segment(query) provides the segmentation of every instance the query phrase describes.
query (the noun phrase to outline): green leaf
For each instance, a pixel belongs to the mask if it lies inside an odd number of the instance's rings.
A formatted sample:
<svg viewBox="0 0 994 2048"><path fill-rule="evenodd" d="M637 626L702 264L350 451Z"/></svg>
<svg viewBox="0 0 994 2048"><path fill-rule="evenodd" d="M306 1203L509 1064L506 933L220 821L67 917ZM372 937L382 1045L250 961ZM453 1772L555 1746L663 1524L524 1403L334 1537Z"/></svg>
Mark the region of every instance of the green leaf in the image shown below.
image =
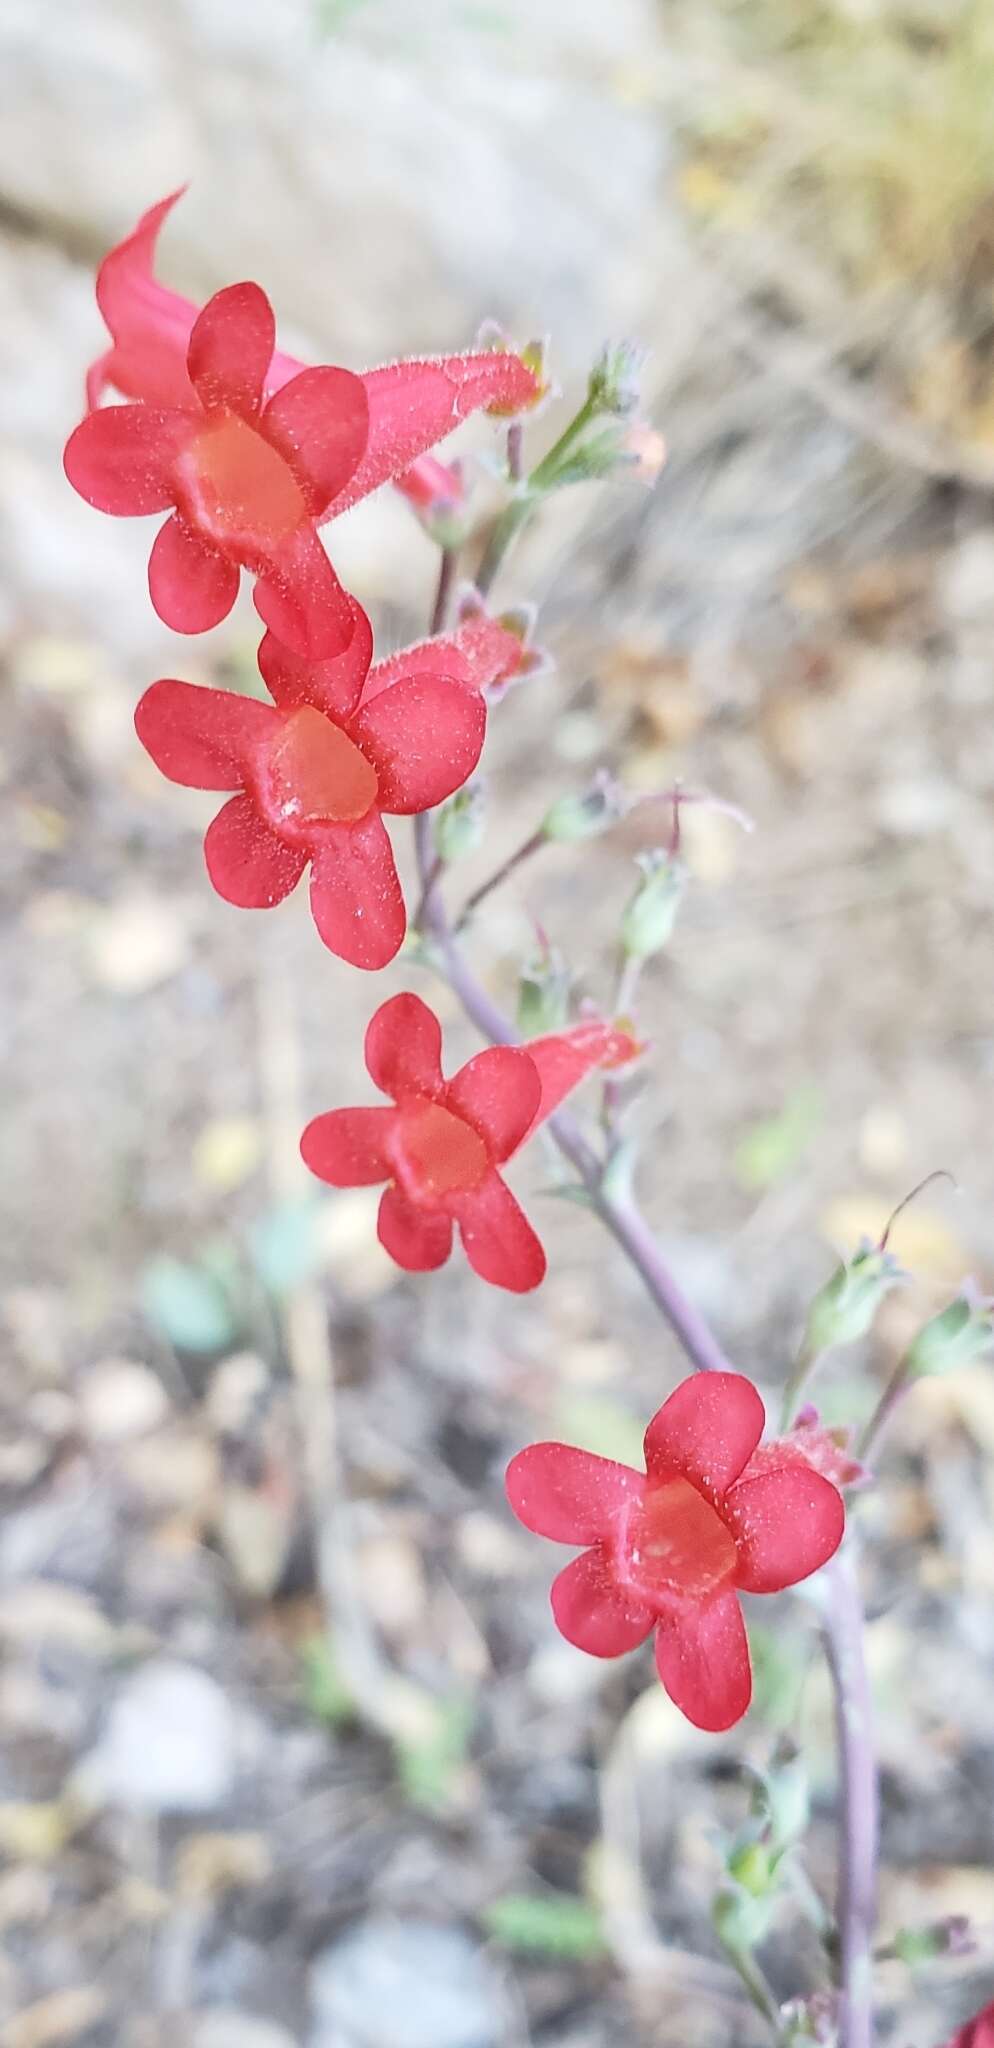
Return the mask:
<svg viewBox="0 0 994 2048"><path fill-rule="evenodd" d="M576 1896L550 1891L542 1894L510 1893L492 1902L483 1913L483 1924L491 1938L512 1952L548 1956L566 1960L582 1960L600 1955L605 1947L598 1913L588 1902Z"/></svg>
<svg viewBox="0 0 994 2048"><path fill-rule="evenodd" d="M335 1727L355 1718L355 1704L339 1668L333 1645L326 1636L317 1635L303 1643L300 1654L303 1701L306 1709L316 1718Z"/></svg>
<svg viewBox="0 0 994 2048"><path fill-rule="evenodd" d="M150 1321L177 1350L203 1354L222 1351L237 1339L238 1323L225 1290L213 1273L198 1265L186 1264L167 1255L151 1261L142 1278L141 1297L143 1308Z"/></svg>
<svg viewBox="0 0 994 2048"><path fill-rule="evenodd" d="M395 1754L398 1773L403 1790L411 1804L429 1812L444 1812L451 1803L456 1780L466 1757L474 1720L474 1707L471 1700L462 1695L455 1695L449 1701L438 1701L432 1729L421 1739L397 1743Z"/></svg>
<svg viewBox="0 0 994 2048"><path fill-rule="evenodd" d="M794 1089L776 1115L753 1125L744 1133L735 1151L734 1166L740 1183L748 1189L760 1191L783 1180L798 1163L822 1118L823 1108L819 1091L810 1084Z"/></svg>

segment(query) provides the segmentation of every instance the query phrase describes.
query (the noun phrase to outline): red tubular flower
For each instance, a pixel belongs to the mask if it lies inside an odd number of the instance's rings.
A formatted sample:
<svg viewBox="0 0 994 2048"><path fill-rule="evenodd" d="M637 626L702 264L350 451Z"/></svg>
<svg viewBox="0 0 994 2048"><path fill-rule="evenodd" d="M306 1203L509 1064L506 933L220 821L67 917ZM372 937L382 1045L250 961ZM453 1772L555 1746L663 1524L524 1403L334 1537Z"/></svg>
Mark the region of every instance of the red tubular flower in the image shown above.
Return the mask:
<svg viewBox="0 0 994 2048"><path fill-rule="evenodd" d="M949 2041L944 2044L944 2048L994 2048L994 2000L963 2027L959 2029Z"/></svg>
<svg viewBox="0 0 994 2048"><path fill-rule="evenodd" d="M528 658L528 650L518 633L480 608L444 635L423 641L401 650L380 663L371 671L366 693L367 698L392 685L400 675L432 669L443 658L448 672L492 698L521 671Z"/></svg>
<svg viewBox="0 0 994 2048"><path fill-rule="evenodd" d="M526 1528L560 1543L588 1546L555 1579L551 1599L556 1623L567 1640L594 1656L613 1657L635 1648L654 1632L657 1671L670 1698L695 1726L715 1732L730 1728L747 1711L751 1696L751 1670L738 1592L774 1593L805 1579L835 1553L844 1532L844 1507L838 1489L789 1448L774 1442L757 1449L765 1421L762 1401L752 1383L738 1374L706 1372L684 1380L656 1414L645 1431L645 1473L559 1442L533 1445L512 1458L505 1479L510 1506Z"/></svg>
<svg viewBox="0 0 994 2048"><path fill-rule="evenodd" d="M538 1069L541 1083L541 1099L532 1128L536 1128L552 1114L593 1069L610 1070L630 1064L644 1049L629 1031L607 1023L599 1017L590 1017L561 1032L527 1041L526 1048Z"/></svg>
<svg viewBox="0 0 994 2048"><path fill-rule="evenodd" d="M485 735L486 707L479 691L464 682L440 641L430 664L397 673L389 690L369 689L372 633L368 618L352 600L353 634L343 655L322 665L305 664L267 633L259 650L259 667L275 703L168 679L152 684L134 714L138 737L165 775L187 786L237 792L221 810L205 835L205 855L212 884L225 899L242 907L267 907L284 900L311 862L310 901L319 934L331 950L358 968L380 969L394 957L406 932L406 912L383 814L410 814L434 806L459 788L477 764Z"/></svg>
<svg viewBox="0 0 994 2048"><path fill-rule="evenodd" d="M334 1187L348 1187L387 1182L379 1207L378 1236L397 1264L410 1271L430 1271L442 1265L450 1254L455 1223L471 1265L484 1280L516 1292L530 1291L543 1279L546 1263L543 1248L498 1170L532 1127L542 1091L538 1071L525 1050L492 1046L473 1057L447 1082L441 1072L441 1026L432 1011L415 995L404 992L382 1005L370 1021L365 1040L366 1067L378 1088L393 1101L391 1107L337 1109L315 1118L302 1133L301 1152L310 1170Z"/></svg>
<svg viewBox="0 0 994 2048"><path fill-rule="evenodd" d="M344 491L362 460L368 437L368 403L362 381L343 369L325 367L302 371L264 404L265 382L274 354L275 324L270 302L257 284L242 282L216 294L195 320L186 357L195 400L190 407L131 404L92 411L70 437L64 456L68 479L88 502L111 515L131 516L173 509L152 548L148 580L153 604L163 621L180 632L197 633L217 624L231 611L243 567L257 576L256 608L287 645L314 659L333 658L346 649L353 623L351 607L319 539L315 522Z"/></svg>
<svg viewBox="0 0 994 2048"><path fill-rule="evenodd" d="M368 436L363 457L350 480L317 516L323 522L382 483L404 476L410 489L432 492L440 465L427 464L423 479L409 473L420 468L420 459L460 421L481 407L511 407L527 403L537 390L536 378L519 356L486 350L444 358L412 360L372 371L361 377L367 400ZM188 407L196 403L186 355L198 311L194 303L162 286L152 272L160 228L185 187L146 211L134 232L107 255L97 276L97 299L112 338L112 347L93 364L87 376L87 402L94 408L109 385L125 396L151 405ZM265 375L265 393L271 396L300 374L306 365L279 351L273 351Z"/></svg>

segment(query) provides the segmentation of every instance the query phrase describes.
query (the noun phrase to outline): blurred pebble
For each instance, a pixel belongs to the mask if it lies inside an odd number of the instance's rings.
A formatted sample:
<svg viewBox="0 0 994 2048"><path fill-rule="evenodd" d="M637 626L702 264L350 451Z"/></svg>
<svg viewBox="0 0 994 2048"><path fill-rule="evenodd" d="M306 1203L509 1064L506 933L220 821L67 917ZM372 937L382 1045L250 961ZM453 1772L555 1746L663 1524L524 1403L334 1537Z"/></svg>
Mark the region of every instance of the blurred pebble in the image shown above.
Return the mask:
<svg viewBox="0 0 994 2048"><path fill-rule="evenodd" d="M168 1413L169 1403L163 1384L147 1367L124 1359L108 1359L98 1363L86 1374L80 1389L79 1403L83 1427L91 1440L111 1443L142 1434L155 1428Z"/></svg>
<svg viewBox="0 0 994 2048"><path fill-rule="evenodd" d="M204 1812L219 1806L231 1792L235 1774L236 1721L231 1707L217 1683L203 1671L166 1658L146 1664L125 1682L114 1701L103 1736L81 1765L75 1783L82 1796L99 1804L118 1804L143 1812Z"/></svg>
<svg viewBox="0 0 994 2048"><path fill-rule="evenodd" d="M189 2048L295 2048L293 2037L282 2027L268 2021L257 2019L233 2009L219 2010L195 2018L188 2038Z"/></svg>
<svg viewBox="0 0 994 2048"><path fill-rule="evenodd" d="M467 1935L457 1927L382 1917L365 1921L317 1957L310 1976L314 2021L308 2048L495 2048L505 2035L506 2013L500 1977Z"/></svg>

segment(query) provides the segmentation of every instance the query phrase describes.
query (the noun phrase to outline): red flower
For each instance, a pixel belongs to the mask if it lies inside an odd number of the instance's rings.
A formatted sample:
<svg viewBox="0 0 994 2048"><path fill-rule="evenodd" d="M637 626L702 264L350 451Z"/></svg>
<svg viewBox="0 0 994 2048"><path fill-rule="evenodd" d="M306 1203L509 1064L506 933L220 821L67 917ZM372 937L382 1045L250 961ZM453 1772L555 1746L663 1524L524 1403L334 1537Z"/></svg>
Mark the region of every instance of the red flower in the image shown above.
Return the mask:
<svg viewBox="0 0 994 2048"><path fill-rule="evenodd" d="M164 622L180 632L199 632L219 623L232 609L243 567L257 576L256 608L287 645L316 660L342 654L352 632L352 609L319 539L315 523L355 475L368 439L368 404L363 382L345 370L325 367L302 371L264 404L265 381L274 353L275 325L270 303L258 285L242 282L217 293L196 318L186 359L195 399L190 407L116 406L91 412L71 436L65 451L66 474L83 497L100 510L123 517L174 509L155 541L148 566L152 603Z"/></svg>
<svg viewBox="0 0 994 2048"><path fill-rule="evenodd" d="M423 479L411 473L420 469L420 457L479 407L524 405L536 392L536 378L519 356L485 350L452 357L409 361L374 370L362 376L368 408L368 440L355 473L318 516L324 521L386 481L403 478L409 494L436 490L440 465L427 463ZM160 227L182 193L177 191L147 211L132 234L110 252L97 273L97 299L114 344L90 368L87 379L87 403L94 408L109 385L127 397L152 405L189 407L197 402L187 366L187 353L198 310L192 302L160 285L152 271ZM265 373L264 391L270 396L304 371L304 363L275 350Z"/></svg>
<svg viewBox="0 0 994 2048"><path fill-rule="evenodd" d="M395 1108L350 1108L328 1112L313 1119L300 1140L304 1160L316 1175L336 1188L390 1182L380 1204L378 1234L387 1251L408 1271L431 1270L443 1264L451 1251L453 1222L457 1223L470 1264L482 1278L515 1291L528 1291L544 1278L546 1255L521 1210L497 1171L595 1066L623 1064L640 1050L626 1034L596 1019L520 1047L491 1047L474 1057L447 1083L440 1071L441 1031L437 1018L419 998L407 992L385 1003L374 1015L366 1032L366 1064L373 1081L394 1100Z"/></svg>
<svg viewBox="0 0 994 2048"><path fill-rule="evenodd" d="M319 934L331 950L357 967L379 969L395 956L406 931L406 913L383 814L409 814L433 807L461 785L477 765L485 734L486 708L480 692L465 681L458 649L437 641L429 661L369 666L373 635L366 615L352 600L353 634L343 655L319 665L303 663L268 633L259 648L259 667L275 703L174 680L158 680L143 696L134 715L138 736L164 774L188 786L236 792L207 831L204 856L217 893L241 907L268 907L286 898L311 862L310 902ZM380 688L381 671L390 667L390 687Z"/></svg>
<svg viewBox="0 0 994 2048"><path fill-rule="evenodd" d="M668 1695L694 1725L712 1731L726 1730L745 1714L752 1694L749 1655L738 1592L775 1593L804 1579L830 1559L842 1539L845 1507L835 1486L778 1442L757 1449L764 1424L763 1404L753 1384L738 1374L706 1372L683 1381L650 1422L645 1437L646 1473L558 1442L532 1445L512 1459L505 1479L510 1506L526 1528L560 1543L589 1546L554 1580L552 1603L556 1623L567 1640L596 1657L617 1657L654 1634L657 1670Z"/></svg>
<svg viewBox="0 0 994 2048"><path fill-rule="evenodd" d="M994 2048L994 2000L964 2026L945 2044L943 2048Z"/></svg>
<svg viewBox="0 0 994 2048"><path fill-rule="evenodd" d="M377 1087L392 1100L392 1107L335 1109L314 1119L303 1132L300 1152L315 1175L337 1188L388 1182L379 1206L379 1240L399 1265L410 1271L434 1270L449 1257L455 1223L474 1271L493 1284L521 1293L538 1285L547 1266L542 1246L498 1171L532 1127L541 1097L541 1083L535 1064L524 1049L492 1046L469 1060L449 1082L441 1075L441 1026L432 1011L412 993L402 993L380 1006L369 1023L365 1041L366 1066Z"/></svg>

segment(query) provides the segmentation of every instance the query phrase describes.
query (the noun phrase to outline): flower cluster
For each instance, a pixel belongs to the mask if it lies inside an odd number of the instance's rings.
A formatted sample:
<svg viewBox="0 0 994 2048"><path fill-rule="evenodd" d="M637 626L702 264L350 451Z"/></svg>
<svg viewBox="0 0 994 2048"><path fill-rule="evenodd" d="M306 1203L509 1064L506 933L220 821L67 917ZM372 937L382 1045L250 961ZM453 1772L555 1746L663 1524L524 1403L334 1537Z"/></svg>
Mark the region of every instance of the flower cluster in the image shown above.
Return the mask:
<svg viewBox="0 0 994 2048"><path fill-rule="evenodd" d="M263 627L257 662L269 700L168 678L154 682L136 707L137 736L165 777L227 796L205 836L206 869L218 894L241 908L278 905L310 869L310 908L323 943L351 966L376 972L397 956L408 919L385 817L424 814L464 789L480 758L490 706L541 663L525 608L493 618L477 592L462 592L453 629L375 662L371 622L336 574L319 529L378 486L392 481L442 546L466 532L463 472L431 452L457 423L479 408L506 421L545 402L550 388L541 344L518 350L505 339L463 355L396 363L360 375L337 365L307 366L277 349L274 310L256 282L231 283L200 309L160 284L153 270L158 234L179 193L153 207L101 266L96 293L112 342L87 375L88 411L64 451L68 480L91 506L117 517L167 515L152 544L148 574L152 606L169 627L195 635L225 620L247 575ZM561 1445L537 1444L513 1460L506 1479L512 1509L531 1530L584 1548L553 1585L555 1620L570 1641L598 1656L614 1656L655 1634L657 1669L673 1700L702 1728L727 1728L748 1706L751 1674L738 1592L772 1592L797 1582L832 1556L845 1518L838 1486L860 1475L854 1460L808 1415L789 1440L762 1446L763 1406L748 1380L715 1372L680 1386L648 1426L645 1473ZM508 1162L592 1071L627 1065L642 1049L629 1031L593 1015L523 1044L491 1045L445 1078L439 1019L409 991L380 1005L365 1034L366 1068L385 1103L330 1109L307 1125L300 1148L312 1173L336 1188L382 1184L378 1236L399 1267L424 1273L445 1263L457 1231L472 1269L486 1281L517 1293L536 1287L545 1272L545 1251L503 1176ZM630 350L606 355L577 420L534 474L547 487L597 470L599 444L576 444L578 423L632 412ZM607 803L601 789L579 818L549 815L538 837L571 838L598 827ZM126 402L103 405L108 388Z"/></svg>

